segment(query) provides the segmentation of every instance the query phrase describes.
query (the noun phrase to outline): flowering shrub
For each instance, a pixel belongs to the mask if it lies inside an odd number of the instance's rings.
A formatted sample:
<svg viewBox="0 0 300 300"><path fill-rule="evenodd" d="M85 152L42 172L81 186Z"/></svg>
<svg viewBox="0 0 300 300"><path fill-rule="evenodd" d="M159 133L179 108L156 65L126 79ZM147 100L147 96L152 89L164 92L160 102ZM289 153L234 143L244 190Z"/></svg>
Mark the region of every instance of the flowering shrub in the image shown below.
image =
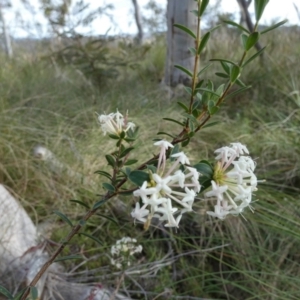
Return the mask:
<svg viewBox="0 0 300 300"><path fill-rule="evenodd" d="M138 137L138 127L129 120L128 114L124 117L120 112L100 115L98 118L104 135L116 141L115 149L104 156L112 172L107 172L100 170L96 172L106 178L102 186L105 191L102 196L75 226L67 217L59 212L59 216L71 226L72 230L62 244L58 248L32 281L30 287L34 286L49 266L63 250L65 244L69 242L79 231L90 217L108 200L117 195L129 194L135 197L135 207L131 214L134 220L143 223L146 230L150 227L152 218L156 218L163 223L165 227L178 227L183 214L192 211L195 200L203 201L198 195L215 200L214 211L207 211L207 215L224 220L229 215L239 215L248 207L252 210L251 206L253 192L257 190L257 179L254 173L256 163L248 156L249 152L245 145L236 142L215 151L217 163L213 164L205 160L201 160L192 164L181 148L188 147L190 140L195 138L197 133L205 127L216 125L209 122L221 107L223 102L249 88L240 79L243 69L252 61L262 53L263 49L249 57L249 52L257 42L261 35L283 24L283 22L278 23L258 33L258 24L268 0L255 0L255 12L256 22L253 32L232 21L226 22L242 31L241 37L243 53L239 61L235 62L228 59L213 58L212 61L219 63L222 71L215 74L223 79L224 83L215 88L212 80L204 78L203 74L210 64L199 70L199 58L215 28L211 29L200 38L200 25L195 33L190 29L180 24L174 24L177 28L190 36L195 42L195 48L189 49L195 58L193 72L182 66L175 66L191 78L191 87L186 87L189 99L188 103L177 102L183 117L183 122L170 118L163 119L181 128L176 132L159 132L158 135L165 135L172 139L169 142L162 138L157 138L154 145L160 148L159 153L142 163L138 161L138 157L132 155L135 149L134 144ZM118 268L124 268L130 264L129 256L142 251L142 246L135 246L136 240L126 237L117 242L111 249L111 263ZM196 16L198 25L209 1L205 0L195 0L196 10L192 11ZM21 300L25 300L29 292L29 287L24 293ZM231 88L236 84L241 87L232 92Z"/></svg>

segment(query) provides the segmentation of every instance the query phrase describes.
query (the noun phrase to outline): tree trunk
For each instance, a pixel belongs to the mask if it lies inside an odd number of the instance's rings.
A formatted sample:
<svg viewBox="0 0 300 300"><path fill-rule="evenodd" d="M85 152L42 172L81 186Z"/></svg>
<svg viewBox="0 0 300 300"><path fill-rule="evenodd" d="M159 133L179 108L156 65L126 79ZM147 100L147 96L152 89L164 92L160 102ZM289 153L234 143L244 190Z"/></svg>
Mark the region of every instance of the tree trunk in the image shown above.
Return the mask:
<svg viewBox="0 0 300 300"><path fill-rule="evenodd" d="M194 56L190 52L188 48L195 47L195 41L185 32L173 26L175 23L183 25L189 28L195 33L197 26L197 20L195 15L190 11L197 9L195 0L168 0L167 9L167 55L165 69L165 84L171 86L175 86L180 83L185 84L189 83L190 79L186 74L174 67L175 64L180 65L190 70L192 70L194 62Z"/></svg>
<svg viewBox="0 0 300 300"><path fill-rule="evenodd" d="M0 3L0 19L2 23L2 27L4 39L5 50L6 54L9 58L11 58L13 57L13 53L11 43L10 37L8 33L4 16L2 9L2 5Z"/></svg>
<svg viewBox="0 0 300 300"><path fill-rule="evenodd" d="M134 14L137 27L138 28L137 41L138 44L141 44L143 39L143 29L141 23L141 15L139 7L137 0L132 0L132 1L134 8Z"/></svg>

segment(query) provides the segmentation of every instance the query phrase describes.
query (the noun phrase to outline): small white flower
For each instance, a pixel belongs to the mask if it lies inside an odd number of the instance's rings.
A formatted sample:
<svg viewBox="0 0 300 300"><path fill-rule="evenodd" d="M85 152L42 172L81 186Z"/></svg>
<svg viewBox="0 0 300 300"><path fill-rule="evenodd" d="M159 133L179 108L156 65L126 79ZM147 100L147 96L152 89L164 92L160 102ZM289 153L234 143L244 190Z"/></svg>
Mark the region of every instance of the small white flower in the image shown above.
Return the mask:
<svg viewBox="0 0 300 300"><path fill-rule="evenodd" d="M116 113L111 113L107 115L99 115L98 118L99 121L104 135L106 135L106 133L119 136L122 132L126 132L130 129L134 129L135 128L135 124L131 122L127 122L127 115L125 119L124 119L123 115L117 111Z"/></svg>
<svg viewBox="0 0 300 300"><path fill-rule="evenodd" d="M135 209L131 212L131 216L135 219L141 222L145 223L147 219L145 217L149 215L149 211L147 208L146 210L147 204L144 204L141 208L139 202L136 202L136 204Z"/></svg>
<svg viewBox="0 0 300 300"><path fill-rule="evenodd" d="M205 193L205 197L217 197L217 202L214 212L206 212L210 215L223 219L229 214L237 215L237 214L242 213L245 208L250 206L252 199L252 192L257 190L257 179L253 172L256 166L254 161L248 156L243 155L245 154L249 154L248 148L240 143L231 143L231 147L222 147L214 152L218 154L215 158L219 160L215 165L212 183L211 190ZM231 204L227 206L227 200Z"/></svg>

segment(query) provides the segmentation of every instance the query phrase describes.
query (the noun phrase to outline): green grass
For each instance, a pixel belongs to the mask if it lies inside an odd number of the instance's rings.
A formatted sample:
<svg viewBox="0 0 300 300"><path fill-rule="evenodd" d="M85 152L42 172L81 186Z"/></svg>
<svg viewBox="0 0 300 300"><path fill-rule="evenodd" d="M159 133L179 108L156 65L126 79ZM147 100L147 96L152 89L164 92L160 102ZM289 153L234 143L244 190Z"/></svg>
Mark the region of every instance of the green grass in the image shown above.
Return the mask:
<svg viewBox="0 0 300 300"><path fill-rule="evenodd" d="M133 274L125 279L125 286L135 299L166 299L167 293L187 299L193 297L212 299L248 299L284 300L299 299L300 269L299 263L300 231L299 223L300 152L299 127L300 121L299 70L296 63L300 46L296 35L292 33L279 35L284 41L278 46L271 37L262 41L269 46L262 65L256 64L245 70L242 80L253 86L251 90L227 102L215 118L219 125L205 129L193 140L187 150L194 162L204 159L213 159L213 150L234 141L239 141L246 144L257 163L257 177L266 181L260 185L253 204L254 214L247 210L243 217L231 217L222 222L210 219L205 213L209 203L199 200L194 207L195 213L184 215L179 231L169 231L158 225L145 232L140 225L134 225L130 215L134 201L132 197L120 197L109 202L86 225L85 230L102 241L102 247L85 236L76 236L65 250L64 255L82 253L87 261L79 270L86 273L88 279L78 275L82 280L115 284L116 275L109 269L109 249L116 240L124 236L136 237L144 249L134 270L141 270L141 275ZM142 161L155 153L151 142L159 130L177 132L175 126L160 119L166 116L178 117L176 100L185 101L180 93L169 99L165 91L158 83L163 73L165 49L162 41L146 51L141 62L120 69L120 77L108 80L100 86L93 85L72 67L54 66L46 60L29 61L22 58L11 62L1 58L0 84L0 182L13 190L35 222L49 221L55 223L51 239L58 241L67 234L69 227L53 214L53 210L59 210L76 222L84 215L86 209L68 200L77 199L92 205L104 192L101 186L103 179L93 172L100 169L108 170L103 155L113 150L114 143L107 140L100 131L96 113L108 113L117 109L123 113L128 109L133 121L141 127L136 156ZM82 176L69 176L67 171L53 172L46 163L33 157L33 148L37 145L42 145L50 149L63 164ZM233 41L227 38L212 43L204 57L220 56L220 48L230 56ZM65 262L68 270L77 265L79 261ZM155 277L147 273L151 266L157 272ZM219 68L214 65L209 75Z"/></svg>

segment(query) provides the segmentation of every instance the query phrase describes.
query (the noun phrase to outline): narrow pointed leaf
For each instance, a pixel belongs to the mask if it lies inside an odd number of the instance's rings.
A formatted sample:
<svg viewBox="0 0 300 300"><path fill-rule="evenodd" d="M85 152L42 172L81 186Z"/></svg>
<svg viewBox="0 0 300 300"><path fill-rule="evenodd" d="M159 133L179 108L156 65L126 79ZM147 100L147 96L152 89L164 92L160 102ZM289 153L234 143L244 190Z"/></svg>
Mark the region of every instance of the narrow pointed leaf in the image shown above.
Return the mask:
<svg viewBox="0 0 300 300"><path fill-rule="evenodd" d="M62 213L58 211L54 211L54 213L58 216L69 225L72 227L73 227L73 225L69 218L65 215Z"/></svg>
<svg viewBox="0 0 300 300"><path fill-rule="evenodd" d="M262 31L259 33L263 34L275 29L276 28L280 27L281 26L287 22L288 20L286 19L282 21L273 25Z"/></svg>
<svg viewBox="0 0 300 300"><path fill-rule="evenodd" d="M173 122L181 126L184 126L184 123L178 121L174 119L168 118L164 118L162 119L168 121Z"/></svg>
<svg viewBox="0 0 300 300"><path fill-rule="evenodd" d="M77 234L85 236L93 240L99 244L102 245L104 244L97 238L91 235L84 232L80 232Z"/></svg>
<svg viewBox="0 0 300 300"><path fill-rule="evenodd" d="M194 47L190 47L189 50L191 53L191 54L195 56L197 53L196 49Z"/></svg>
<svg viewBox="0 0 300 300"><path fill-rule="evenodd" d="M110 221L117 225L118 225L118 221L115 219L107 215L103 214L97 213L97 216L101 216L101 217Z"/></svg>
<svg viewBox="0 0 300 300"><path fill-rule="evenodd" d="M208 109L211 116L212 115L213 115L218 112L219 108L220 107L214 106Z"/></svg>
<svg viewBox="0 0 300 300"><path fill-rule="evenodd" d="M126 161L124 165L128 166L129 165L135 164L135 163L139 161L136 159L130 159Z"/></svg>
<svg viewBox="0 0 300 300"><path fill-rule="evenodd" d="M246 49L247 40L249 35L243 33L242 35L241 33L241 37L243 48Z"/></svg>
<svg viewBox="0 0 300 300"><path fill-rule="evenodd" d="M107 159L108 165L109 165L113 167L115 167L116 163L115 158L111 155L105 155L106 161Z"/></svg>
<svg viewBox="0 0 300 300"><path fill-rule="evenodd" d="M214 126L220 123L219 121L215 121L217 122L212 122L203 126L202 129Z"/></svg>
<svg viewBox="0 0 300 300"><path fill-rule="evenodd" d="M198 72L197 77L198 77L203 73L207 70L205 69L207 69L213 64L210 63L208 64L204 67Z"/></svg>
<svg viewBox="0 0 300 300"><path fill-rule="evenodd" d="M198 50L198 54L200 54L202 52L206 45L210 37L210 32L207 32L203 37L201 40Z"/></svg>
<svg viewBox="0 0 300 300"><path fill-rule="evenodd" d="M145 181L149 181L150 179L149 174L145 172L137 170L135 170L131 172L128 177L130 181L134 183L136 185L140 187L141 186L142 186Z"/></svg>
<svg viewBox="0 0 300 300"><path fill-rule="evenodd" d="M89 209L89 207L86 203L79 200L70 200L70 202L76 203Z"/></svg>
<svg viewBox="0 0 300 300"><path fill-rule="evenodd" d="M98 174L104 176L109 179L113 178L112 177L109 173L104 171L99 170L93 173Z"/></svg>
<svg viewBox="0 0 300 300"><path fill-rule="evenodd" d="M256 21L258 22L260 20L266 6L268 4L269 0L254 0L255 12Z"/></svg>
<svg viewBox="0 0 300 300"><path fill-rule="evenodd" d="M190 138L187 139L182 142L181 141L181 146L184 147L185 147L189 144L190 140Z"/></svg>
<svg viewBox="0 0 300 300"><path fill-rule="evenodd" d="M134 148L135 147L130 147L126 149L121 153L119 158L125 157L125 156L131 152Z"/></svg>
<svg viewBox="0 0 300 300"><path fill-rule="evenodd" d="M238 65L232 61L225 59L220 59L216 58L214 59L210 59L210 61L215 61L224 62L228 63L232 65Z"/></svg>
<svg viewBox="0 0 300 300"><path fill-rule="evenodd" d="M31 298L30 300L37 300L38 298L38 291L36 287L35 286L31 286L30 288L30 292Z"/></svg>
<svg viewBox="0 0 300 300"><path fill-rule="evenodd" d="M226 73L226 74L230 74L230 68L226 62L222 61L220 61L221 65L223 69Z"/></svg>
<svg viewBox="0 0 300 300"><path fill-rule="evenodd" d="M201 88L197 89L197 90L206 92L213 95L219 96L217 93L211 90L204 88Z"/></svg>
<svg viewBox="0 0 300 300"><path fill-rule="evenodd" d="M181 102L177 102L177 104L187 112L188 111L188 107L183 103Z"/></svg>
<svg viewBox="0 0 300 300"><path fill-rule="evenodd" d="M4 287L0 285L0 294L1 294L8 298L9 300L14 299L13 295Z"/></svg>
<svg viewBox="0 0 300 300"><path fill-rule="evenodd" d="M174 27L176 27L180 29L188 34L195 39L196 39L196 35L188 28L180 24L174 24Z"/></svg>
<svg viewBox="0 0 300 300"><path fill-rule="evenodd" d="M240 68L237 66L233 66L231 70L230 76L230 80L233 84L235 82L240 75Z"/></svg>
<svg viewBox="0 0 300 300"><path fill-rule="evenodd" d="M78 259L82 259L82 256L78 255L69 255L71 256L67 256L61 257L56 259L55 262L65 261L67 260Z"/></svg>
<svg viewBox="0 0 300 300"><path fill-rule="evenodd" d="M244 27L233 21L229 20L223 20L224 23L231 25L238 28L239 29L249 34L251 33Z"/></svg>
<svg viewBox="0 0 300 300"><path fill-rule="evenodd" d="M238 79L234 82L237 84L242 87L248 87L239 79Z"/></svg>
<svg viewBox="0 0 300 300"><path fill-rule="evenodd" d="M93 209L97 209L101 206L106 203L107 200L105 199L106 200L102 200L98 201L94 204Z"/></svg>
<svg viewBox="0 0 300 300"><path fill-rule="evenodd" d="M200 8L199 13L200 18L203 14L206 8L209 3L209 0L202 0L201 3L201 4Z"/></svg>
<svg viewBox="0 0 300 300"><path fill-rule="evenodd" d="M193 75L190 71L183 67L179 65L174 65L174 67L182 71L188 75L188 76L193 77Z"/></svg>
<svg viewBox="0 0 300 300"><path fill-rule="evenodd" d="M259 40L260 34L258 32L254 32L252 33L251 33L247 39L247 40L244 47L246 51L250 50L257 42Z"/></svg>
<svg viewBox="0 0 300 300"><path fill-rule="evenodd" d="M262 54L266 47L263 47L262 49L257 52L246 61L244 63L242 66L243 67L247 65L248 64L257 57Z"/></svg>
<svg viewBox="0 0 300 300"><path fill-rule="evenodd" d="M230 98L243 92L246 90L251 88L251 86L245 86L247 87L243 87L227 95L224 99L224 101Z"/></svg>
<svg viewBox="0 0 300 300"><path fill-rule="evenodd" d="M189 87L184 86L184 90L190 95L192 95L192 89Z"/></svg>
<svg viewBox="0 0 300 300"><path fill-rule="evenodd" d="M216 72L215 75L222 78L229 78L229 75L224 73L218 72Z"/></svg>
<svg viewBox="0 0 300 300"><path fill-rule="evenodd" d="M102 186L104 189L110 192L115 192L115 188L112 184L108 183L103 183Z"/></svg>
<svg viewBox="0 0 300 300"><path fill-rule="evenodd" d="M166 135L172 138L175 138L175 136L165 132L160 131L160 132L157 133L157 135Z"/></svg>

